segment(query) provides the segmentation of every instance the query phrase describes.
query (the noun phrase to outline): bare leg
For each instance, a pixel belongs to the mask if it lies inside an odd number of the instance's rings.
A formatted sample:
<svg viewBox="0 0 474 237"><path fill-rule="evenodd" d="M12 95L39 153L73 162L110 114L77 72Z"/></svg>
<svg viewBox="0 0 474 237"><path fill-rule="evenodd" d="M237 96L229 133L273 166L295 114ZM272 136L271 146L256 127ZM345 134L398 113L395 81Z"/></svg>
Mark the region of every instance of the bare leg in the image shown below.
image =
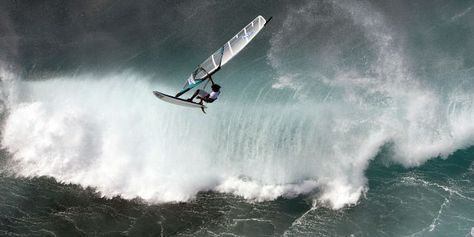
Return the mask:
<svg viewBox="0 0 474 237"><path fill-rule="evenodd" d="M198 95L199 91L199 90L200 89L196 90L192 97L191 97L186 100L190 101L194 101L192 100Z"/></svg>

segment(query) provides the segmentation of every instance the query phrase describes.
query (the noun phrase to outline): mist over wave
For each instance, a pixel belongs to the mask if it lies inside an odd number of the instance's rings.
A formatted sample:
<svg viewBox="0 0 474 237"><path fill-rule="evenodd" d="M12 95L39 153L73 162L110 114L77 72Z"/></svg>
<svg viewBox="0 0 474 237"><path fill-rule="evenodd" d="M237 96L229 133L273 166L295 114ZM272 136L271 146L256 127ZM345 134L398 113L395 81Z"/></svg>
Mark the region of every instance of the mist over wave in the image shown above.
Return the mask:
<svg viewBox="0 0 474 237"><path fill-rule="evenodd" d="M473 72L464 63L448 73L440 73L438 65L429 67L430 73L421 73L405 31L399 29L396 22L368 2L330 1L308 2L289 9L280 26L271 37L267 58L275 76L269 87L268 81L250 82L247 86L226 80L222 99L210 106L208 115L203 116L201 112L159 102L150 92L156 88L171 93L176 90L172 84L132 70L106 74L85 73L58 76L36 81L15 79L4 83L2 99L8 111L3 127L1 144L12 156L12 170L23 176L51 176L62 182L70 182L93 187L106 196L120 195L125 198L139 197L152 202L188 201L200 191L211 190L236 194L255 201L270 200L282 196L312 195L316 200L337 208L356 203L367 189L367 181L364 172L381 147L388 146L393 154L392 161L407 166L417 166L434 157L446 157L454 151L474 144L474 122ZM453 64L456 56L446 57L436 65ZM262 89L253 94L251 83ZM463 16L457 14L453 20Z"/></svg>
<svg viewBox="0 0 474 237"><path fill-rule="evenodd" d="M327 186L335 195L357 201L359 190L352 190L348 178L363 179L353 165L344 162L337 164L323 156L324 152L313 144L318 141L324 142L318 134L322 128L315 124L322 122L312 119L315 115L306 111L303 107L293 107L282 110L280 117L274 115L275 106L265 107L260 105L243 109L227 101L221 101L222 105L215 106L208 116L204 116L199 112L160 103L148 92L154 87L141 76L129 72L91 80L92 75L79 76L75 78L58 78L44 81L19 83L19 103L10 106L10 113L6 122L2 143L13 156L17 173L25 176L48 175L64 182L70 182L96 187L106 196L121 195L127 198L139 197L156 202L189 200L199 191L211 189L238 194L250 199L261 200L273 199L280 196L292 196L313 191L316 187ZM363 181L354 188L363 189ZM317 130L307 131L308 126ZM331 108L321 108L322 112Z"/></svg>
<svg viewBox="0 0 474 237"><path fill-rule="evenodd" d="M446 157L457 149L472 145L473 139L473 127L469 121L473 120L473 99L471 91L473 82L472 70L463 71L463 64L450 69L451 73L441 72L439 66L449 66L453 60L459 60L458 54L452 58L445 56L433 67L422 69L430 73L421 73L419 66L409 57L413 54L403 31L396 31L397 27L388 25L384 16L376 11L373 6L364 2L354 3L347 1L322 1L315 3L309 3L292 11L288 16L283 27L272 40L269 58L279 76L273 87L294 89L302 101L314 99L322 103L342 104L358 112L349 116L353 124L347 125L348 129L363 130L368 134L383 134L384 140L392 144L395 161L407 166L419 165L428 159L439 156ZM300 45L304 43L313 45L313 51L293 53L285 50L285 45ZM310 97L316 91L324 96L318 98ZM302 25L307 28L319 30L301 30ZM305 74L300 73L301 68L305 68ZM425 48L418 46L417 51L421 51ZM455 69L461 73L452 73ZM322 34L321 31L330 33Z"/></svg>

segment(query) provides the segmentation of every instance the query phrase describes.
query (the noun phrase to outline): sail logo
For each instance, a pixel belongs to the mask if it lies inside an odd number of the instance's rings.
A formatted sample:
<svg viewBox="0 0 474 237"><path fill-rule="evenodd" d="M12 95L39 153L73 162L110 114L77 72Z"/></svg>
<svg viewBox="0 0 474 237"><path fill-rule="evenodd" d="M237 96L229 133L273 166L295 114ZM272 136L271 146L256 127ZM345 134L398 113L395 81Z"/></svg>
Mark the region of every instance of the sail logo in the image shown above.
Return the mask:
<svg viewBox="0 0 474 237"><path fill-rule="evenodd" d="M188 84L196 84L196 82L193 77L192 74L188 79L188 81L187 79Z"/></svg>
<svg viewBox="0 0 474 237"><path fill-rule="evenodd" d="M252 36L254 32L252 31L248 32L244 32L244 35L240 36L243 38L247 38L247 40L250 40L250 38L248 38Z"/></svg>

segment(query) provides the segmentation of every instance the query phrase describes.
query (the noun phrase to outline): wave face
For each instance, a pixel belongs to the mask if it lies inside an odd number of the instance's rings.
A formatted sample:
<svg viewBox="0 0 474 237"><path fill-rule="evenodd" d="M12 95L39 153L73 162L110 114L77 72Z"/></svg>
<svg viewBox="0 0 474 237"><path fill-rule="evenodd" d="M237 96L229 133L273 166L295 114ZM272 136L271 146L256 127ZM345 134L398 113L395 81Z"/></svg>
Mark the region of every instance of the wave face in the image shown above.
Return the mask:
<svg viewBox="0 0 474 237"><path fill-rule="evenodd" d="M152 96L152 90L174 93L177 83L167 78L165 68L172 66L179 69L190 60L185 54L167 52L166 48L174 41L178 46L198 47L202 45L187 41L180 31L164 28L160 43L142 46L157 50L156 55L149 55L139 48L127 55L127 43L119 42L105 50L120 51L117 57L129 56L126 61L111 60L125 66L127 70L92 70L90 65L72 72L55 69L51 72L50 62L63 58L62 52L37 64L44 66L24 74L17 73L16 80L3 80L3 100L7 111L0 144L11 154L11 170L22 176L51 176L62 182L94 187L105 196L139 197L154 203L191 200L199 191L212 190L239 195L251 200L261 201L310 194L316 202L325 203L336 209L357 202L367 189L367 179L363 173L382 147L390 150L390 161L409 167L417 166L432 158L445 157L457 150L474 145L474 82L472 33L458 30L473 26L471 11L462 3L452 5L443 14L432 16L427 12L402 19L403 15L420 8L431 7L437 9L438 5L418 6L408 3L397 5L383 5L377 2L327 1L309 1L293 5L286 3L270 8L269 12L277 16L267 33L255 39L256 43L240 55L216 77L224 87L222 98L210 106L208 115L203 116L200 112L163 103ZM117 34L109 33L104 41L91 43L86 36L80 44L99 50ZM157 62L155 72L142 63L147 59ZM25 56L16 61L29 63L35 61ZM210 41L205 47L211 52L217 47ZM160 55L169 56L169 62L159 62ZM222 29L226 24L219 22L214 29ZM43 80L31 80L37 72ZM256 51L267 57L255 59ZM184 15L189 9L176 7ZM75 52L78 48L65 48L66 52ZM454 46L449 38L457 38ZM185 19L192 22L196 15ZM148 33L139 36L151 37Z"/></svg>

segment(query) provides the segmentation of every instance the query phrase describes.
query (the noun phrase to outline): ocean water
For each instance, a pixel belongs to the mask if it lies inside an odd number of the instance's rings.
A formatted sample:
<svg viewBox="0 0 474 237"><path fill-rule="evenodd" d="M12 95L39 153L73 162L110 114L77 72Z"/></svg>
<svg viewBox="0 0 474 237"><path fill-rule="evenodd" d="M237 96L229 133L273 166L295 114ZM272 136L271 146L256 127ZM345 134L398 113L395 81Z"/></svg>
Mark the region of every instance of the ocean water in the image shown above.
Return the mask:
<svg viewBox="0 0 474 237"><path fill-rule="evenodd" d="M0 3L0 146L0 235L15 236L474 236L474 16L474 1L322 1L180 1L92 1L70 2L7 1ZM222 87L221 99L209 106L207 115L189 108L174 106L157 100L150 91L157 90L171 94L176 93L194 67L257 15L273 16L271 23L236 57L213 77Z"/></svg>

